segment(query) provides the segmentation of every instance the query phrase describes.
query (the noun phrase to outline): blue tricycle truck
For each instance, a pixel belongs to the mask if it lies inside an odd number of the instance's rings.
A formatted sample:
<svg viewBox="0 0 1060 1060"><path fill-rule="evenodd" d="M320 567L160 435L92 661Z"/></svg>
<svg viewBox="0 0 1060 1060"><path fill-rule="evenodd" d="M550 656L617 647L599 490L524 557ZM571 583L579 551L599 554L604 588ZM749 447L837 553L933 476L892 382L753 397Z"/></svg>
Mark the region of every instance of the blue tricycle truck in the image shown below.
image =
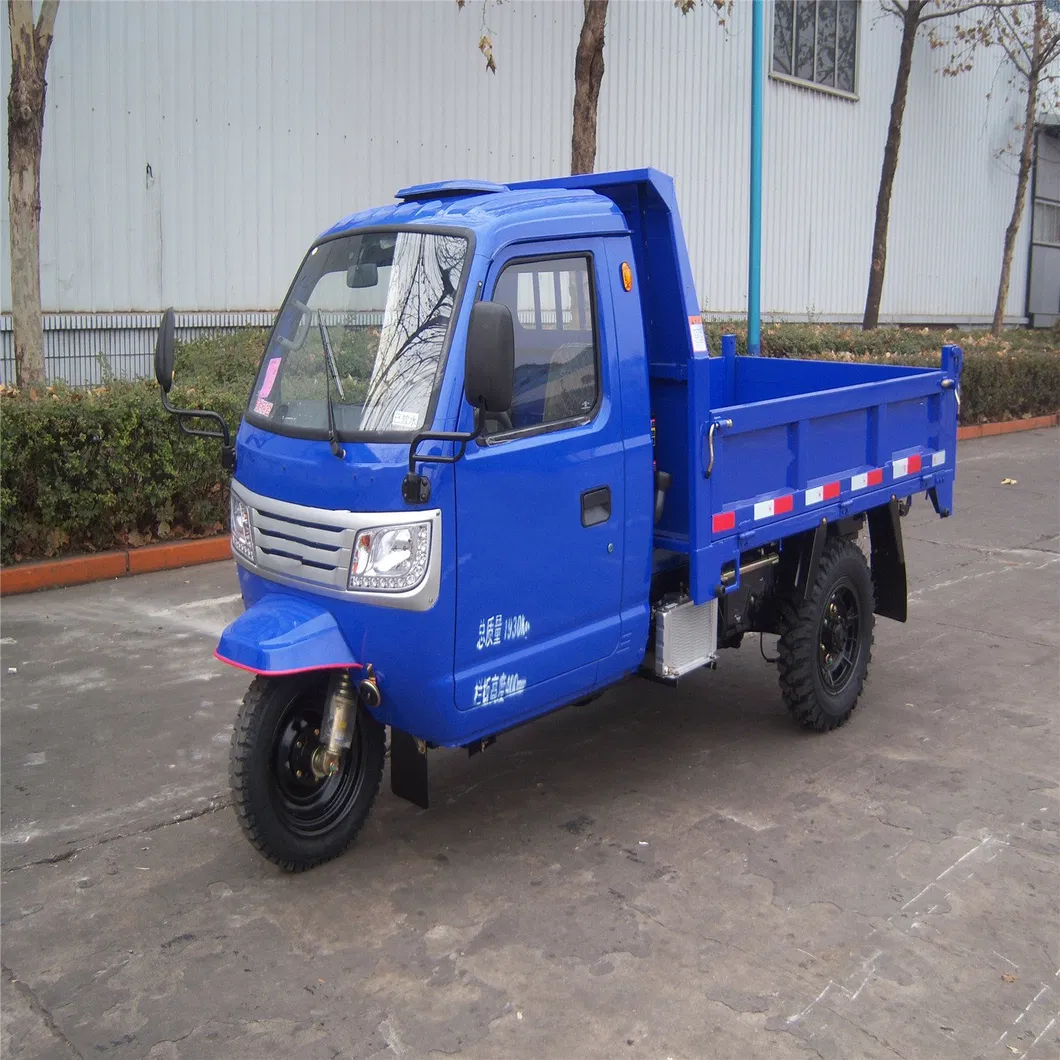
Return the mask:
<svg viewBox="0 0 1060 1060"><path fill-rule="evenodd" d="M708 350L671 178L648 169L515 183L444 182L401 189L394 204L348 216L310 247L274 323L234 446L220 414L171 405L175 313L164 314L155 359L163 403L189 433L219 438L231 482L231 540L245 611L221 634L216 657L255 675L238 714L231 745L230 777L241 827L259 852L286 870L304 870L342 853L363 825L381 785L389 726L392 792L426 808L428 751L444 745L479 753L505 731L637 676L671 686L753 632L777 634L781 698L798 723L828 731L846 722L863 693L876 615L906 620L907 582L900 519L912 495L923 490L941 517L952 511L962 351L943 346L940 369L738 356L728 336L717 357Z"/></svg>

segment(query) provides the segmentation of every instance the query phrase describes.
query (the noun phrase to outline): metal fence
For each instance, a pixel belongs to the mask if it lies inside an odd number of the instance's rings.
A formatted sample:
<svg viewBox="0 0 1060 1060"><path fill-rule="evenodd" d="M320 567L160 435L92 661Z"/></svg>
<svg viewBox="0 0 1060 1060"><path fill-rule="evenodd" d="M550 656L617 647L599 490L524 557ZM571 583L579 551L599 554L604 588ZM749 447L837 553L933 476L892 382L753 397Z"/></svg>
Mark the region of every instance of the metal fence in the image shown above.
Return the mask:
<svg viewBox="0 0 1060 1060"><path fill-rule="evenodd" d="M73 386L94 386L116 379L133 380L153 376L153 357L161 313L87 314L46 314L44 318L44 342L45 372L48 383L61 381ZM177 314L176 333L178 340L187 341L208 335L230 333L244 327L270 327L275 317L274 311L242 311L238 312L193 312ZM0 384L15 385L14 343L11 316L0 315Z"/></svg>

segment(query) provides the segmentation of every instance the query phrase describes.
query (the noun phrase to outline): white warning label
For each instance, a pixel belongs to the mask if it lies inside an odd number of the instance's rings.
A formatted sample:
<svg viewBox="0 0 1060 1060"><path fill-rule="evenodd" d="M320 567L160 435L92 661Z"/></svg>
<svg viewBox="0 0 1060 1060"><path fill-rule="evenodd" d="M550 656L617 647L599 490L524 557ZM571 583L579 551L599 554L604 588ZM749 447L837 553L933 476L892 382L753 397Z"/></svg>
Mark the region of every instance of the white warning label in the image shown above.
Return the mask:
<svg viewBox="0 0 1060 1060"><path fill-rule="evenodd" d="M703 353L708 351L707 343L702 318L701 316L689 316L689 324L693 351L697 353Z"/></svg>

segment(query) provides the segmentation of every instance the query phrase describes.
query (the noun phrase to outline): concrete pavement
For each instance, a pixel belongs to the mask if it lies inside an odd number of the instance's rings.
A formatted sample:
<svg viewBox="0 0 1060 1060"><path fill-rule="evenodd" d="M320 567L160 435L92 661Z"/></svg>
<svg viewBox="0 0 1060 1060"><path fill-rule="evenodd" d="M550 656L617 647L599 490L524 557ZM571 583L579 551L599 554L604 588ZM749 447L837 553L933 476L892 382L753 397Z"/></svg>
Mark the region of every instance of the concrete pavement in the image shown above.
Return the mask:
<svg viewBox="0 0 1060 1060"><path fill-rule="evenodd" d="M4 600L2 612L2 1045L5 1058L242 1058L425 1057L1012 1057L1033 1060L1060 1055L1060 782L1060 587L1059 432L1051 430L967 443L960 449L956 516L940 522L921 499L904 523L912 593L907 625L879 620L871 681L852 722L827 737L801 733L784 715L774 675L752 640L673 692L638 681L504 737L483 755L443 752L432 757L433 809L424 813L384 791L362 835L346 857L302 876L285 876L262 861L241 836L226 795L227 741L247 677L212 660L215 635L240 607L230 563Z"/></svg>

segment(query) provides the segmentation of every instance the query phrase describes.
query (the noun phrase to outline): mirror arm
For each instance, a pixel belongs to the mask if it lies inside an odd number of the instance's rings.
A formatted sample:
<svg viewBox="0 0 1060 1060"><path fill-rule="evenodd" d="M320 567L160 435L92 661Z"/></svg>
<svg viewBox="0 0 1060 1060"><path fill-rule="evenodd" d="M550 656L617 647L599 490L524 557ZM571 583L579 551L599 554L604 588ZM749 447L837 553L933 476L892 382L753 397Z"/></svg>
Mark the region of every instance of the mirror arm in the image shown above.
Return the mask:
<svg viewBox="0 0 1060 1060"><path fill-rule="evenodd" d="M163 408L176 417L181 431L190 436L222 440L222 466L231 472L235 467L235 455L231 440L230 431L227 423L221 414L213 410L180 409L172 405L165 390L160 388ZM219 431L197 429L188 426L186 420L195 418L211 420L217 423L220 427Z"/></svg>
<svg viewBox="0 0 1060 1060"><path fill-rule="evenodd" d="M416 463L429 463L454 464L463 457L467 444L479 437L483 430L484 420L480 410L476 408L474 428L472 432L446 432L424 431L415 435L410 446L409 455L409 470L402 483L402 495L407 504L427 503L430 496L430 482L426 477L416 472ZM455 453L448 455L419 455L417 450L420 443L427 440L448 441L458 443L458 448Z"/></svg>

